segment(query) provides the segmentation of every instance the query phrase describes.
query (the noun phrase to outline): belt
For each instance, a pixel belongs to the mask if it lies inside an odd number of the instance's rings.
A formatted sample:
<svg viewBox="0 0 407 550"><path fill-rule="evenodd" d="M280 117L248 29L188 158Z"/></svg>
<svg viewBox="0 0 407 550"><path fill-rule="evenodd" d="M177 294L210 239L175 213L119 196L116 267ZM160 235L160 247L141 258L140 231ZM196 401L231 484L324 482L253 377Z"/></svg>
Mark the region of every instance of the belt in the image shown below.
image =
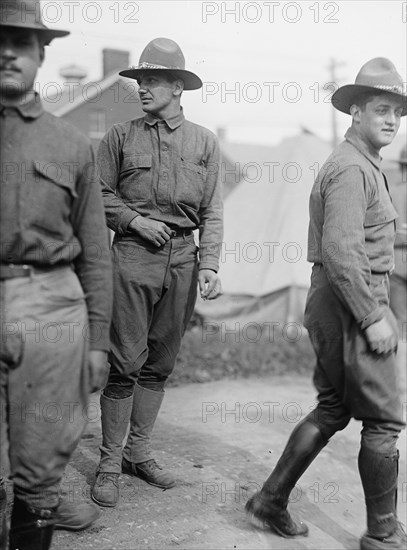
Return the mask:
<svg viewBox="0 0 407 550"><path fill-rule="evenodd" d="M371 274L377 276L388 276L392 274L394 270L394 268L391 269L387 271L381 272L371 270Z"/></svg>
<svg viewBox="0 0 407 550"><path fill-rule="evenodd" d="M171 227L172 233L171 238L175 238L184 237L191 235L193 232L193 230L191 229L177 228Z"/></svg>
<svg viewBox="0 0 407 550"><path fill-rule="evenodd" d="M0 264L0 280L4 280L22 277L28 277L34 274L47 272L62 266L53 266L35 267L31 265L23 264Z"/></svg>
<svg viewBox="0 0 407 550"><path fill-rule="evenodd" d="M390 276L393 272L394 271L394 267L390 269L390 270L382 272L371 270L370 273L375 276ZM323 267L323 264L321 263L314 263L314 265Z"/></svg>

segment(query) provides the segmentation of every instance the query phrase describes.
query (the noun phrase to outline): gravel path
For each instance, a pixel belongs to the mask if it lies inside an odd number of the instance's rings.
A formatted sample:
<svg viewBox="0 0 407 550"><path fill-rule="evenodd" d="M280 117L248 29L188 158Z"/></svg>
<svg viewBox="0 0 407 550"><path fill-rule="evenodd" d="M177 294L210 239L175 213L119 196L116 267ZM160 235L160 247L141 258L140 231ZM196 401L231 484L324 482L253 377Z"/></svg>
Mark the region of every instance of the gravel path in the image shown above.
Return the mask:
<svg viewBox="0 0 407 550"><path fill-rule="evenodd" d="M269 531L256 528L246 519L243 509L248 496L260 486L276 462L293 427L314 406L315 394L309 378L283 376L258 379L226 380L169 388L154 432L154 446L157 460L174 471L178 481L176 488L164 492L128 475L120 476L121 500L115 509L102 509L102 516L91 528L81 533L57 532L54 537L53 550L214 549L286 549L357 550L359 537L365 526L365 512L363 495L357 471L357 457L361 424L353 421L345 431L337 434L305 473L292 497L291 511L309 525L310 533L307 538L285 540ZM74 499L87 499L94 480L101 434L98 396L94 396L88 411L90 422L82 440L67 470L64 487ZM406 518L406 435L404 431L399 442L401 457L400 472L399 517ZM400 357L400 366L405 365L405 344ZM407 397L404 366L403 391Z"/></svg>

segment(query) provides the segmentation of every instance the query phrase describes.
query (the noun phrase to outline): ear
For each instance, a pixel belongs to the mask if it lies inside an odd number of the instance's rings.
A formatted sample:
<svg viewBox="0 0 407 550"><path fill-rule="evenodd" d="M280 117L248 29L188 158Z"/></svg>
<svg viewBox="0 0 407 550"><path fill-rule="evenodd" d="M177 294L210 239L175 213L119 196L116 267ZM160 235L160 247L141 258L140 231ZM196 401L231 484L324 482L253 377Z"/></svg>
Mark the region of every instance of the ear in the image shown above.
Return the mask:
<svg viewBox="0 0 407 550"><path fill-rule="evenodd" d="M43 62L45 58L45 48L43 44L40 44L39 59L40 57L40 65L38 66L42 66Z"/></svg>
<svg viewBox="0 0 407 550"><path fill-rule="evenodd" d="M354 122L360 122L361 109L362 108L355 104L352 104L350 108L350 113Z"/></svg>
<svg viewBox="0 0 407 550"><path fill-rule="evenodd" d="M42 37L40 33L35 33L36 39L38 44L39 58L39 67L41 67L45 58L45 44L44 37Z"/></svg>
<svg viewBox="0 0 407 550"><path fill-rule="evenodd" d="M184 84L183 80L179 79L178 79L174 81L174 88L173 92L174 96L181 96L182 93L184 88Z"/></svg>

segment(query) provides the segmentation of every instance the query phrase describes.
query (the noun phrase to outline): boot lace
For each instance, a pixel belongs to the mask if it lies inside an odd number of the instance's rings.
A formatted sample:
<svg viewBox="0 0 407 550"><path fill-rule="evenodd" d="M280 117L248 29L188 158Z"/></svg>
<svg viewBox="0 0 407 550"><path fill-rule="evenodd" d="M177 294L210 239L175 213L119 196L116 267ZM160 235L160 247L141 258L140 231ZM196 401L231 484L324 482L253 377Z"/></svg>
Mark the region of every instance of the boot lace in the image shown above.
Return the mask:
<svg viewBox="0 0 407 550"><path fill-rule="evenodd" d="M105 472L101 472L98 477L99 479L99 483L102 484L106 482L107 481L113 483L117 488L118 486L118 479L119 475L114 473Z"/></svg>
<svg viewBox="0 0 407 550"><path fill-rule="evenodd" d="M158 470L162 470L162 469L157 463L155 459L150 459L145 462L140 464L140 466L142 466L151 471Z"/></svg>

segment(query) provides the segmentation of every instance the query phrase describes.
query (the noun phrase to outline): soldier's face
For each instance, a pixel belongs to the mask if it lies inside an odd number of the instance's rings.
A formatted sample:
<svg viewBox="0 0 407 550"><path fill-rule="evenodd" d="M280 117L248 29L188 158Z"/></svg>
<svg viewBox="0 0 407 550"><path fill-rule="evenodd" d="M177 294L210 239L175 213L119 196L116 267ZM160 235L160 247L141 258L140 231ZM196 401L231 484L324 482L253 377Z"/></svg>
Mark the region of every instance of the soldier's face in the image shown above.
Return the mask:
<svg viewBox="0 0 407 550"><path fill-rule="evenodd" d="M9 27L3 27L0 37L0 94L4 97L15 97L22 96L27 92L32 90L34 81L39 67L40 67L44 58L44 48L40 43L36 32L28 29L21 29Z"/></svg>
<svg viewBox="0 0 407 550"><path fill-rule="evenodd" d="M361 135L364 140L378 150L382 147L390 144L396 135L400 125L401 117L403 106L402 101L389 94L382 95L373 97L366 105L364 109L358 109L357 118Z"/></svg>
<svg viewBox="0 0 407 550"><path fill-rule="evenodd" d="M182 90L179 85L179 81L174 80L163 73L156 72L148 72L141 74L138 80L139 88L139 94L142 106L144 112L153 114L159 118L164 118L169 115L173 106L178 106L178 98Z"/></svg>

